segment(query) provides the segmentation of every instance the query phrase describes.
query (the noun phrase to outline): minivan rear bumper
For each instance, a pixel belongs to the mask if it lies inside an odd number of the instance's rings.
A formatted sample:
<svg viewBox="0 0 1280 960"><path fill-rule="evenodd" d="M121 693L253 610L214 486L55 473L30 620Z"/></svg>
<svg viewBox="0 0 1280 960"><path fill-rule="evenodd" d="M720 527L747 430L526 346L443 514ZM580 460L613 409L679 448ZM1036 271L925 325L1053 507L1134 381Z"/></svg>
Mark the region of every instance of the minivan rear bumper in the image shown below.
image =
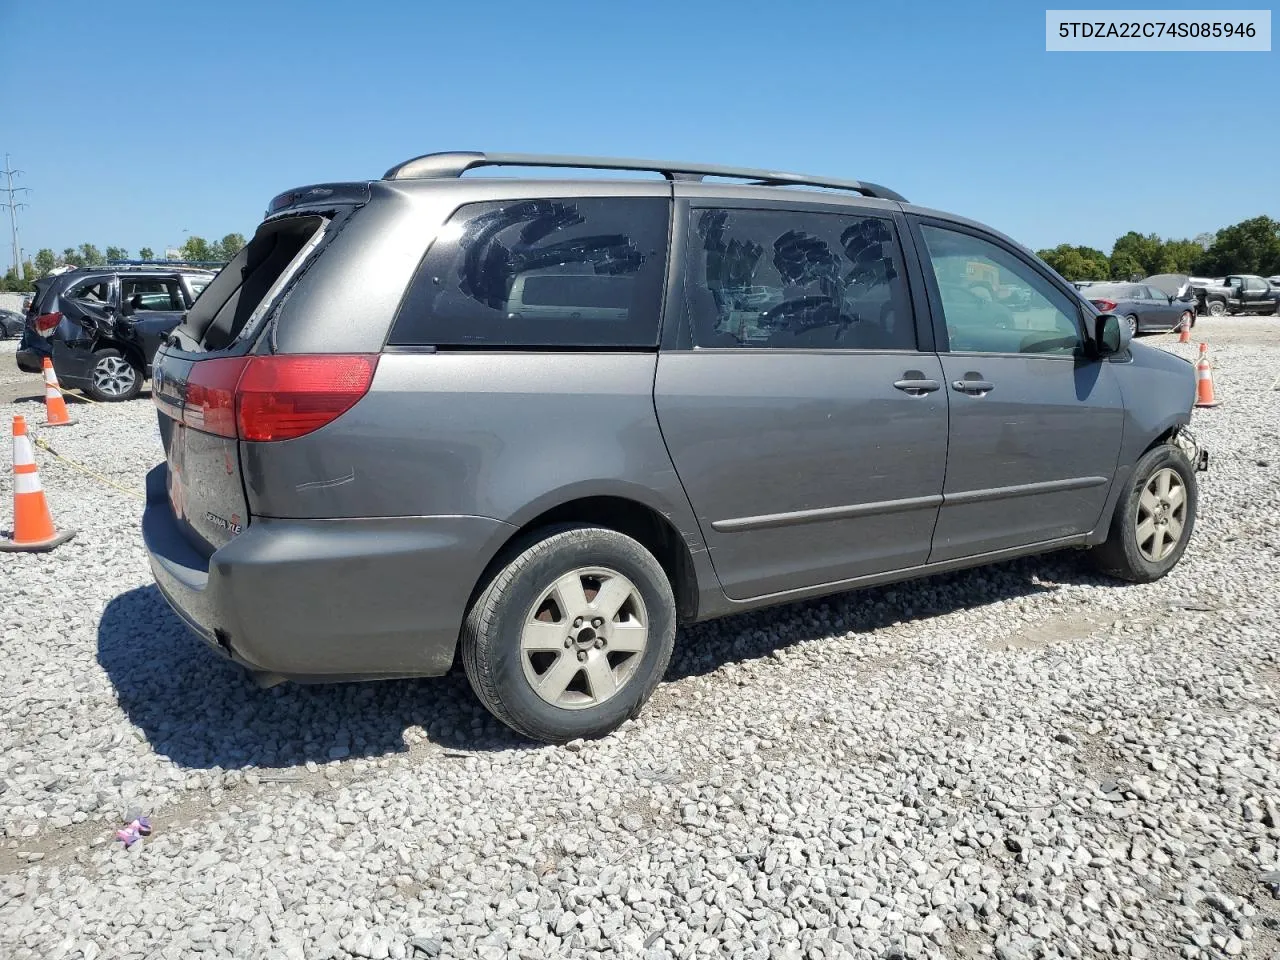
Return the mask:
<svg viewBox="0 0 1280 960"><path fill-rule="evenodd" d="M166 492L166 464L149 472L142 532L157 585L168 602L190 628L223 655L256 672L304 682L443 675L451 666L460 628L470 596L489 559L515 528L494 519L468 516L310 520L254 518L241 534L206 558L187 541L172 512Z"/></svg>

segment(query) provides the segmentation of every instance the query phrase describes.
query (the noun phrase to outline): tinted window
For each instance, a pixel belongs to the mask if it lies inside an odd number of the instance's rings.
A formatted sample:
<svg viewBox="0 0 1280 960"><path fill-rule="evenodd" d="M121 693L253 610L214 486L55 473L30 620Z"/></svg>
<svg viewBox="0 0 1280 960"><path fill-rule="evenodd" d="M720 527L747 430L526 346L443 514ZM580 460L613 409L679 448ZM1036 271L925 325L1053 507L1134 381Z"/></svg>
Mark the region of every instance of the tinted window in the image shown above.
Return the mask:
<svg viewBox="0 0 1280 960"><path fill-rule="evenodd" d="M657 343L669 224L669 201L659 198L565 198L476 203L460 207L439 233L411 286L394 325L391 343L462 347L654 347Z"/></svg>
<svg viewBox="0 0 1280 960"><path fill-rule="evenodd" d="M1148 297L1153 300L1160 301L1167 301L1170 296L1163 291L1153 287L1146 287L1145 289Z"/></svg>
<svg viewBox="0 0 1280 960"><path fill-rule="evenodd" d="M693 210L686 260L686 309L691 321L693 341L696 347L750 347L860 349L916 349L915 331L902 276L896 235L891 219L803 211L715 208Z"/></svg>
<svg viewBox="0 0 1280 960"><path fill-rule="evenodd" d="M952 351L1007 353L1073 354L1082 344L1078 326L1078 305L1026 262L994 243L966 234L931 226L921 227L937 283ZM1091 299L1099 296L1089 289Z"/></svg>
<svg viewBox="0 0 1280 960"><path fill-rule="evenodd" d="M1248 278L1244 280L1243 289L1249 292L1261 292L1267 290L1267 284L1259 278Z"/></svg>

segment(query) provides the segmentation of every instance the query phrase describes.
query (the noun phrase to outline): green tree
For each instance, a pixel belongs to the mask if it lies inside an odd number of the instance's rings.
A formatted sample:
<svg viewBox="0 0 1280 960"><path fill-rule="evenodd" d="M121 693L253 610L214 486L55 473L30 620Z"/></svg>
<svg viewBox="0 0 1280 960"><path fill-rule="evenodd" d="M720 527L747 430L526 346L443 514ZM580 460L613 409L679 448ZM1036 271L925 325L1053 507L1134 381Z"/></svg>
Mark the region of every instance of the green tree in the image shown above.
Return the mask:
<svg viewBox="0 0 1280 960"><path fill-rule="evenodd" d="M33 281L35 277L32 261L28 260L23 263L25 274L23 279L19 279L17 269L11 266L0 280L0 291L17 292L30 292L33 288Z"/></svg>
<svg viewBox="0 0 1280 960"><path fill-rule="evenodd" d="M192 261L208 261L217 259L213 245L201 237L192 234L184 243L180 250L181 257L185 260Z"/></svg>
<svg viewBox="0 0 1280 960"><path fill-rule="evenodd" d="M105 263L105 258L101 251L94 245L89 243L82 243L78 249L81 260L84 265L93 266L98 266Z"/></svg>
<svg viewBox="0 0 1280 960"><path fill-rule="evenodd" d="M1144 276L1164 272L1163 243L1157 234L1142 235L1134 231L1130 231L1115 241L1111 255L1111 278L1119 280L1128 280L1133 274Z"/></svg>
<svg viewBox="0 0 1280 960"><path fill-rule="evenodd" d="M1099 250L1085 246L1075 246L1068 244L1062 244L1050 250L1040 250L1038 256L1056 270L1060 275L1069 280L1103 279L1109 277L1110 265L1107 255Z"/></svg>
<svg viewBox="0 0 1280 960"><path fill-rule="evenodd" d="M1198 241L1190 239L1170 240L1164 242L1161 258L1161 268L1156 272L1165 273L1188 274L1192 272L1192 266L1198 257L1203 255L1204 249Z"/></svg>
<svg viewBox="0 0 1280 960"><path fill-rule="evenodd" d="M139 251L139 259L148 260L154 259L154 252L152 248L148 247L142 247Z"/></svg>
<svg viewBox="0 0 1280 960"><path fill-rule="evenodd" d="M1258 216L1219 230L1212 244L1195 263L1196 271L1217 276L1234 273L1270 275L1280 271L1280 223L1267 216Z"/></svg>
<svg viewBox="0 0 1280 960"><path fill-rule="evenodd" d="M128 252L126 248L115 246L107 246L105 255L107 260L121 260L128 259Z"/></svg>
<svg viewBox="0 0 1280 960"><path fill-rule="evenodd" d="M37 253L34 260L34 266L38 276L44 276L57 266L57 260L56 256L50 248L42 248Z"/></svg>
<svg viewBox="0 0 1280 960"><path fill-rule="evenodd" d="M64 264L75 266L80 266L84 265L84 260L72 246L64 249L61 259Z"/></svg>
<svg viewBox="0 0 1280 960"><path fill-rule="evenodd" d="M232 233L225 236L213 246L214 255L213 259L227 261L232 260L246 244L244 236L238 233Z"/></svg>

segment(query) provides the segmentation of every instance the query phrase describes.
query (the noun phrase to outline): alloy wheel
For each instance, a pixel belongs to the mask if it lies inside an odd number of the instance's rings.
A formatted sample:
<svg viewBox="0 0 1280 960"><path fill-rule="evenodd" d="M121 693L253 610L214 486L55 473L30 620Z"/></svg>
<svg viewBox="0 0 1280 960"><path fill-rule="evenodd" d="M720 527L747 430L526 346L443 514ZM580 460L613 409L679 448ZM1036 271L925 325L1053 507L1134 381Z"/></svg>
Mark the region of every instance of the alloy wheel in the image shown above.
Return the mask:
<svg viewBox="0 0 1280 960"><path fill-rule="evenodd" d="M134 387L138 375L136 369L123 359L114 355L100 358L93 370L93 382L98 391L107 396L118 397L127 395Z"/></svg>
<svg viewBox="0 0 1280 960"><path fill-rule="evenodd" d="M645 605L634 582L616 571L601 567L577 568L554 581L531 607L520 633L520 657L526 679L541 699L561 709L578 710L593 707L615 696L635 674L649 642L649 623Z"/></svg>
<svg viewBox="0 0 1280 960"><path fill-rule="evenodd" d="M1187 514L1187 495L1182 477L1173 468L1165 467L1155 472L1147 482L1140 497L1135 522L1137 546L1143 557L1153 563L1160 563L1179 545L1184 533Z"/></svg>

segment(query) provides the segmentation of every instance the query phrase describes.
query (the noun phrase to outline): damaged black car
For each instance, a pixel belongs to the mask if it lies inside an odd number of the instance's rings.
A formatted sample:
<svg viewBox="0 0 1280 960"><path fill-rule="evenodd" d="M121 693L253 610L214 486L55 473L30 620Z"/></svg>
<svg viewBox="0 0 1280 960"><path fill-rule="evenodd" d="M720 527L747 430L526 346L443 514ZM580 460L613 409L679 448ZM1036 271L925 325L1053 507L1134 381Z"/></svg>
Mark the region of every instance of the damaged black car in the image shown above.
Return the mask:
<svg viewBox="0 0 1280 960"><path fill-rule="evenodd" d="M150 373L154 354L215 274L193 269L167 270L162 268L128 269L108 267L78 269L38 280L16 359L19 368L28 372L40 372L44 357L51 357L61 387L82 390L93 399L105 402L129 400L137 397Z"/></svg>

